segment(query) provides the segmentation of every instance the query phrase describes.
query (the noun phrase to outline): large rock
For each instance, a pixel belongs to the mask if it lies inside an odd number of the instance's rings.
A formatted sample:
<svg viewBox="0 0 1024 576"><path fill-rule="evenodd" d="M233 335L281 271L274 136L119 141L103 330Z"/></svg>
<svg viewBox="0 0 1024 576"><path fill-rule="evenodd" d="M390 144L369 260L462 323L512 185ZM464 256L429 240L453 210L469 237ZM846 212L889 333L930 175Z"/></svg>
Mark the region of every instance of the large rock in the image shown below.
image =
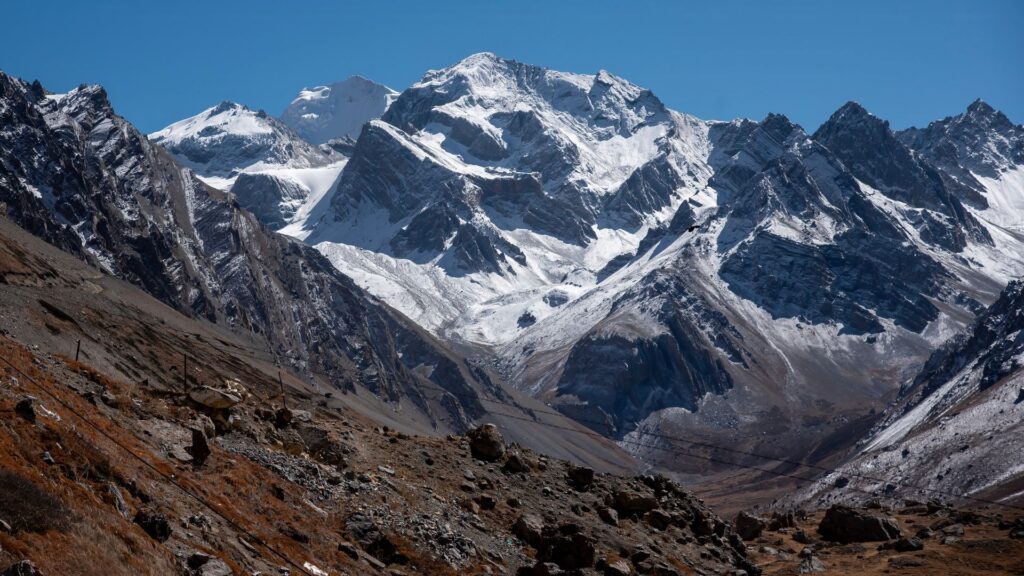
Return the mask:
<svg viewBox="0 0 1024 576"><path fill-rule="evenodd" d="M488 462L492 462L501 458L505 453L506 447L502 436L495 425L491 424L487 424L471 430L466 434L469 439L471 452L474 458Z"/></svg>
<svg viewBox="0 0 1024 576"><path fill-rule="evenodd" d="M896 520L888 516L855 509L840 505L835 505L828 509L818 528L819 535L828 540L843 543L893 540L902 537L902 532Z"/></svg>
<svg viewBox="0 0 1024 576"><path fill-rule="evenodd" d="M571 465L568 470L567 474L570 485L579 491L586 491L593 482L595 474L593 469L585 467Z"/></svg>
<svg viewBox="0 0 1024 576"><path fill-rule="evenodd" d="M576 570L593 566L595 562L595 543L592 538L580 532L579 525L568 523L555 528L545 527L542 532L540 541L537 547L537 559L543 562L553 562L563 569L570 570Z"/></svg>
<svg viewBox="0 0 1024 576"><path fill-rule="evenodd" d="M804 558L803 559L800 564L798 570L800 574L818 573L823 572L827 569L824 564L818 557L812 555Z"/></svg>
<svg viewBox="0 0 1024 576"><path fill-rule="evenodd" d="M525 542L535 547L539 545L544 527L544 521L539 517L532 514L526 514L518 518L512 528L512 533Z"/></svg>
<svg viewBox="0 0 1024 576"><path fill-rule="evenodd" d="M151 537L155 540L162 543L169 539L172 531L169 521L163 514L144 510L140 510L134 518L134 522L138 525Z"/></svg>
<svg viewBox="0 0 1024 576"><path fill-rule="evenodd" d="M510 451L503 467L504 471L512 473L526 473L530 471L531 467L530 461L520 453L517 451Z"/></svg>
<svg viewBox="0 0 1024 576"><path fill-rule="evenodd" d="M744 541L750 541L755 539L760 536L766 527L766 521L745 511L741 511L737 516L735 520L735 531Z"/></svg>
<svg viewBox="0 0 1024 576"><path fill-rule="evenodd" d="M37 418L34 404L35 398L30 396L24 398L17 403L15 407L15 413L22 418L29 422L35 423Z"/></svg>
<svg viewBox="0 0 1024 576"><path fill-rule="evenodd" d="M658 507L658 501L654 496L641 494L633 491L624 490L615 493L613 500L613 506L621 515L626 516L643 514Z"/></svg>
<svg viewBox="0 0 1024 576"><path fill-rule="evenodd" d="M202 386L194 389L189 392L189 398L194 402L205 407L217 410L222 410L229 409L239 404L242 400L241 396L227 391L214 388L207 386Z"/></svg>

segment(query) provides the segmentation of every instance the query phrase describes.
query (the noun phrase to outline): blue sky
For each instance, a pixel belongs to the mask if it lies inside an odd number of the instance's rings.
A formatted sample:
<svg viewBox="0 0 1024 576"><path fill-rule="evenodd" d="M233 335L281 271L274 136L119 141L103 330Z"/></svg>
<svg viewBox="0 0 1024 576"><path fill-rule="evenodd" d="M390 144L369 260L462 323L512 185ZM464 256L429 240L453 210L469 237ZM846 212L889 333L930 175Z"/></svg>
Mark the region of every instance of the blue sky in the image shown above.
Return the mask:
<svg viewBox="0 0 1024 576"><path fill-rule="evenodd" d="M978 96L1007 113L1017 124L1024 120L1024 2L1018 1L752 1L682 2L577 0L509 2L479 0L435 2L397 0L366 2L172 1L166 2L52 0L4 3L5 29L0 38L0 70L25 78L41 80L48 89L59 93L83 82L104 84L118 112L149 132L228 98L278 115L301 87L318 85L360 74L402 90L429 69L444 67L474 52L488 51L529 63L575 72L594 72L603 68L653 90L669 107L705 118L763 117L768 112L783 112L812 131L846 100L856 100L897 127L920 124L961 111Z"/></svg>

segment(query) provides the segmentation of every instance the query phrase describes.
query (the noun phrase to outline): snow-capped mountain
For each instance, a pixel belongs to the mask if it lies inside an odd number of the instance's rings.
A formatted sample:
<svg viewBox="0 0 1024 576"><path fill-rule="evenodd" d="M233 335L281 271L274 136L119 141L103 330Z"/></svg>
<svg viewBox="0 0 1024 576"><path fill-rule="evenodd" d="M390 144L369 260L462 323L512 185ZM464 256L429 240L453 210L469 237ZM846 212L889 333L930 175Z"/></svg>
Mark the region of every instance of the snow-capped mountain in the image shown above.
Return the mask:
<svg viewBox="0 0 1024 576"><path fill-rule="evenodd" d="M317 204L334 183L347 158L330 147L319 147L305 141L283 123L261 110L255 111L237 103L223 102L218 105L149 135L150 140L168 150L179 163L193 170L204 182L221 190L233 192L242 206L258 217L262 223L272 228L282 228L297 218L304 218Z"/></svg>
<svg viewBox="0 0 1024 576"><path fill-rule="evenodd" d="M430 329L463 335L466 340L489 342L512 336L525 308L502 322L475 322L480 316L470 308L513 293L540 302L554 285L578 294L569 276L578 273L591 276L613 257L636 246L651 223L667 220L681 201L684 186L698 187L709 174L689 165L686 149L704 146L699 124L687 116L671 113L649 92L604 72L589 76L556 72L501 59L491 54L478 54L450 68L430 74L399 96L381 120L369 123L357 143L333 199L334 212L316 225L308 240L341 259L363 260L361 265L344 268L403 301L402 310ZM451 325L466 313L467 326ZM490 311L506 314L510 308L499 306ZM408 290L402 286L425 286L425 290Z"/></svg>
<svg viewBox="0 0 1024 576"><path fill-rule="evenodd" d="M941 494L959 494L987 500L1009 500L1021 495L1024 468L1018 459L1006 456L1021 453L1024 442L1024 282L1012 282L993 305L980 315L968 330L951 339L931 356L920 373L901 390L898 400L888 408L875 428L862 440L850 461L800 494L802 500L862 499L863 492L883 494L898 486L900 495L929 499Z"/></svg>
<svg viewBox="0 0 1024 576"><path fill-rule="evenodd" d="M1005 213L1024 193L1011 167L971 188L907 140L855 103L846 104L812 135L779 114L758 121L708 122L667 109L654 94L606 72L571 75L480 53L425 77L400 95L381 118L366 125L336 186L330 211L299 234L358 282L443 338L487 349L481 354L512 381L598 429L620 435L633 430L674 430L761 439L769 450L822 437L865 413L922 363L932 349L991 302L1009 279L1024 272L1024 240L1007 222L1024 222L1024 212ZM996 122L976 129L1015 150L1018 126Z"/></svg>
<svg viewBox="0 0 1024 576"><path fill-rule="evenodd" d="M939 169L945 178L955 181L964 196L964 202L977 208L988 222L1014 234L1024 233L1024 221L1018 216L1024 212L1024 196L1018 193L1024 186L1024 127L1014 124L1003 114L981 100L977 100L969 106L965 113L934 122L925 128L912 128L898 133L898 138Z"/></svg>
<svg viewBox="0 0 1024 576"><path fill-rule="evenodd" d="M359 76L353 76L343 81L324 86L303 89L280 116L280 120L307 141L316 144L325 144L332 140L356 140L364 124L383 115L398 94L388 87Z"/></svg>
<svg viewBox="0 0 1024 576"><path fill-rule="evenodd" d="M513 415L505 429L527 444L541 440L560 454L582 457L602 451L587 435L566 442L528 424L530 411L486 370L471 365L417 326L356 286L311 247L267 230L229 194L208 186L114 112L102 87L84 85L66 94L49 94L37 83L29 84L0 73L0 205L4 216L35 235L142 289L182 313L225 327L253 342L253 362L279 363L314 385L358 393L354 405L426 430L465 430L473 421L490 413L483 399L505 402L504 412ZM539 419L560 427L567 424L544 416ZM103 290L100 280L90 288Z"/></svg>
<svg viewBox="0 0 1024 576"><path fill-rule="evenodd" d="M164 147L184 165L206 178L221 178L228 180L243 172L283 166L302 168L323 165L327 159L324 151L302 139L281 122L261 110L252 110L242 105L225 101L194 116L174 123L149 135L150 140Z"/></svg>

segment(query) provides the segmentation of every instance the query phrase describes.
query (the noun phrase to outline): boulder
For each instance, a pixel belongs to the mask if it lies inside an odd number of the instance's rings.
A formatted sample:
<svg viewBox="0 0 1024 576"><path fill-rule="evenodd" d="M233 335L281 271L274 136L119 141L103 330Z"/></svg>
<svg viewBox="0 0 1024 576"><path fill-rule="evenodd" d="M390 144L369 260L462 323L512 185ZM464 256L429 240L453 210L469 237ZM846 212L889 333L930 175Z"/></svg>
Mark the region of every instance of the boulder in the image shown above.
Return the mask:
<svg viewBox="0 0 1024 576"><path fill-rule="evenodd" d="M555 562L538 562L530 572L530 576L561 576L567 573L559 567Z"/></svg>
<svg viewBox="0 0 1024 576"><path fill-rule="evenodd" d="M519 517L514 524L512 528L512 533L525 542L536 548L539 544L544 527L544 521L539 517L532 514L526 514Z"/></svg>
<svg viewBox="0 0 1024 576"><path fill-rule="evenodd" d="M809 556L802 559L798 570L800 574L817 573L824 572L826 568L823 562L817 556Z"/></svg>
<svg viewBox="0 0 1024 576"><path fill-rule="evenodd" d="M606 507L600 507L597 511L601 520L612 526L618 526L618 513L614 508Z"/></svg>
<svg viewBox="0 0 1024 576"><path fill-rule="evenodd" d="M900 539L888 542L880 546L880 549L888 549L900 552L910 552L923 550L924 545L921 539L914 537L909 538L900 538Z"/></svg>
<svg viewBox="0 0 1024 576"><path fill-rule="evenodd" d="M580 532L578 524L562 524L557 528L545 527L542 531L540 542L536 547L538 560L542 562L553 562L563 569L568 570L575 570L592 567L595 562L596 549L594 540Z"/></svg>
<svg viewBox="0 0 1024 576"><path fill-rule="evenodd" d="M275 422L275 427L279 429L283 429L290 426L295 417L293 411L286 407L282 407L276 411L274 416Z"/></svg>
<svg viewBox="0 0 1024 576"><path fill-rule="evenodd" d="M943 528L941 530L944 535L949 536L963 536L965 532L964 528L962 524L953 524Z"/></svg>
<svg viewBox="0 0 1024 576"><path fill-rule="evenodd" d="M492 510L496 508L497 503L497 499L491 495L487 494L483 494L474 498L474 502L483 510Z"/></svg>
<svg viewBox="0 0 1024 576"><path fill-rule="evenodd" d="M216 410L224 410L229 409L237 405L242 401L242 397L233 393L208 386L200 386L189 391L189 398L194 402L204 407Z"/></svg>
<svg viewBox="0 0 1024 576"><path fill-rule="evenodd" d="M615 493L613 497L613 507L618 511L620 515L630 516L643 514L658 507L658 501L654 496L640 494L634 491L624 490Z"/></svg>
<svg viewBox="0 0 1024 576"><path fill-rule="evenodd" d="M522 454L517 451L510 451L503 466L503 470L510 473L526 473L530 471L531 467L529 462Z"/></svg>
<svg viewBox="0 0 1024 576"><path fill-rule="evenodd" d="M759 517L753 515L745 511L741 511L736 517L734 523L736 532L744 541L750 541L759 537L765 529L767 524L765 520Z"/></svg>
<svg viewBox="0 0 1024 576"><path fill-rule="evenodd" d="M893 540L902 537L902 532L896 520L883 514L854 509L843 505L834 505L827 510L818 528L819 534L824 538L831 541L843 543Z"/></svg>
<svg viewBox="0 0 1024 576"><path fill-rule="evenodd" d="M134 516L134 522L138 525L152 538L162 543L169 539L172 530L167 518L162 514L145 510L141 510Z"/></svg>
<svg viewBox="0 0 1024 576"><path fill-rule="evenodd" d="M222 560L218 558L215 558L205 564L196 571L196 576L232 576L233 573L230 567Z"/></svg>
<svg viewBox="0 0 1024 576"><path fill-rule="evenodd" d="M578 491L586 491L593 482L595 474L593 469L585 467L570 465L567 473L569 484Z"/></svg>
<svg viewBox="0 0 1024 576"><path fill-rule="evenodd" d="M488 462L492 462L501 458L505 453L506 449L504 441L502 436L495 425L491 424L485 424L485 425L472 429L467 434L469 441L471 453L474 458Z"/></svg>
<svg viewBox="0 0 1024 576"><path fill-rule="evenodd" d="M660 531L666 530L672 523L672 517L665 512L659 509L649 511L645 514L644 518L648 525Z"/></svg>
<svg viewBox="0 0 1024 576"><path fill-rule="evenodd" d="M35 407L34 405L35 401L34 397L29 396L20 400L15 407L15 413L22 418L31 423L35 423L37 418Z"/></svg>

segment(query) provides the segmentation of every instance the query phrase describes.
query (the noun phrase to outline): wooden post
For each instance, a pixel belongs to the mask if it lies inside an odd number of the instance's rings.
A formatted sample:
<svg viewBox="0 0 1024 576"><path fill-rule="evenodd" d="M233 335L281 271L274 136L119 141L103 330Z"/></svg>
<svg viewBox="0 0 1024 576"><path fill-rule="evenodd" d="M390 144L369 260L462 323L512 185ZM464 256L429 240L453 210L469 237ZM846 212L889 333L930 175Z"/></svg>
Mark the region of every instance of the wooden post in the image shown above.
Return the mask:
<svg viewBox="0 0 1024 576"><path fill-rule="evenodd" d="M75 357L75 361L78 362L79 360L80 347L81 343L80 339L78 340L77 340Z"/></svg>
<svg viewBox="0 0 1024 576"><path fill-rule="evenodd" d="M188 393L189 389L187 377L187 353L183 353L183 387L186 394Z"/></svg>
<svg viewBox="0 0 1024 576"><path fill-rule="evenodd" d="M282 397L283 407L287 410L287 399L280 370L278 371L279 383L280 389Z"/></svg>

